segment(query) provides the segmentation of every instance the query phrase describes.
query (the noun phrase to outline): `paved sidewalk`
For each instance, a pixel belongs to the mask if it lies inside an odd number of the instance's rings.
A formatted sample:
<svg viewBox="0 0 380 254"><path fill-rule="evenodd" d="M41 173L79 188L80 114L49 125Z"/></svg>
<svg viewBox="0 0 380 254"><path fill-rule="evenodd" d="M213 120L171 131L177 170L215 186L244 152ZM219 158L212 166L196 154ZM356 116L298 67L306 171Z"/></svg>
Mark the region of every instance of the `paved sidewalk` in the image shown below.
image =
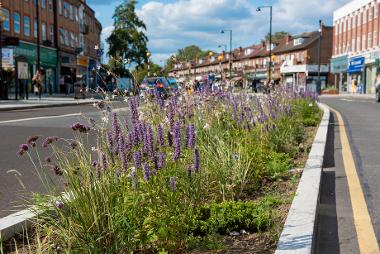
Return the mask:
<svg viewBox="0 0 380 254"><path fill-rule="evenodd" d="M340 98L349 98L366 99L374 99L376 98L375 94L353 94L343 93L345 94L331 95L321 95L320 98L335 98L333 97Z"/></svg>
<svg viewBox="0 0 380 254"><path fill-rule="evenodd" d="M68 106L85 104L89 104L95 101L93 98L85 99L76 99L68 97L45 97L41 98L41 100L36 97L32 97L27 100L0 100L0 111L18 110L23 109L39 108L48 107L55 107Z"/></svg>

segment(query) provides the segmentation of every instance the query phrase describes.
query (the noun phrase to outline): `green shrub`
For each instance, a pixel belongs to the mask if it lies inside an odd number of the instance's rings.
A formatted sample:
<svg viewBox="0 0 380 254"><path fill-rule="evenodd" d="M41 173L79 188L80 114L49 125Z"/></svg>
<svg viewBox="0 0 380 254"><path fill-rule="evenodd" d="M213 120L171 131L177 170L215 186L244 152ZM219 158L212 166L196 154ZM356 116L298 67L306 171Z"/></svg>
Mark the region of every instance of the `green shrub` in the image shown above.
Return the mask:
<svg viewBox="0 0 380 254"><path fill-rule="evenodd" d="M290 158L288 154L282 153L271 152L268 157L268 159L266 165L266 172L268 177L273 178L277 178L281 176L285 173L291 168L293 164L292 162L292 158Z"/></svg>

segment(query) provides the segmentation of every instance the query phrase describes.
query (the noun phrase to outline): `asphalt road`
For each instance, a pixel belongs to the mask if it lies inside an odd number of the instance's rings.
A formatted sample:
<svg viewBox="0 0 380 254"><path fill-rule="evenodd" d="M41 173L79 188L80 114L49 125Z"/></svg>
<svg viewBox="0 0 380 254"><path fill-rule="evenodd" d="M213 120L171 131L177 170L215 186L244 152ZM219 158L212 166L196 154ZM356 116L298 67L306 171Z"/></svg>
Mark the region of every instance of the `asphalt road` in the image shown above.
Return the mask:
<svg viewBox="0 0 380 254"><path fill-rule="evenodd" d="M358 242L355 229L350 197L348 185L343 163L338 125L336 115L332 113L331 117L328 142L326 150L326 154L324 170L322 180L321 202L320 209L316 253L359 253ZM340 112L344 120L357 171L364 194L365 198L378 243L380 239L380 136L380 103L376 103L374 99L334 97L336 98L322 98L321 101Z"/></svg>
<svg viewBox="0 0 380 254"><path fill-rule="evenodd" d="M23 200L32 192L42 192L44 189L29 158L25 156L20 157L16 154L19 144L26 143L27 136L38 135L43 137L52 136L58 136L64 138L73 138L73 132L70 127L72 123L79 121L84 122L91 118L100 121L101 113L91 105L80 105L74 106L34 109L0 112L0 218L21 209L19 206L25 203ZM48 150L41 147L41 141L40 139L38 148L41 153L42 159L49 155ZM113 106L116 107L122 107L121 103Z"/></svg>

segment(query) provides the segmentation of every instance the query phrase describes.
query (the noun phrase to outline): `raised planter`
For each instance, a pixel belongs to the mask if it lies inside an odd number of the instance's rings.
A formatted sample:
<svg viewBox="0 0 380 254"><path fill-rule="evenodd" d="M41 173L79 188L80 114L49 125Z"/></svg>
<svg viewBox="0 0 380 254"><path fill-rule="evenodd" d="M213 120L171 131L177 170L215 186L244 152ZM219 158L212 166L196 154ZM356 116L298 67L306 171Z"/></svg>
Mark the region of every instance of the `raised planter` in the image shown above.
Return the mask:
<svg viewBox="0 0 380 254"><path fill-rule="evenodd" d="M324 112L323 117L317 132L307 161L298 187L279 240L275 254L309 254L313 253L316 240L316 230L319 201L319 197L321 182L322 170L330 116L330 110L325 104L319 104L319 106Z"/></svg>

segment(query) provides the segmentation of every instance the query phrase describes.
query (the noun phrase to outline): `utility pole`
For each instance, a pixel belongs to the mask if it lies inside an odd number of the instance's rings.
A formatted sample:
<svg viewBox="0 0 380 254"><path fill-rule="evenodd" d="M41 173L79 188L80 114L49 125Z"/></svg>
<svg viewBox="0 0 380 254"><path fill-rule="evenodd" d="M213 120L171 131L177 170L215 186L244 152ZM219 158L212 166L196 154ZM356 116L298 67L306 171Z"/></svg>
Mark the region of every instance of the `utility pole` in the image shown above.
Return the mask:
<svg viewBox="0 0 380 254"><path fill-rule="evenodd" d="M39 4L39 0L37 0L36 2L35 0L36 5L36 9L37 31L37 70L40 70L40 21Z"/></svg>
<svg viewBox="0 0 380 254"><path fill-rule="evenodd" d="M319 20L319 32L318 49L318 76L317 87L317 91L320 95L321 89L321 78L320 74L321 70L321 49L322 31L322 20Z"/></svg>
<svg viewBox="0 0 380 254"><path fill-rule="evenodd" d="M3 76L2 59L2 32L3 22L2 24L3 18L2 5L1 0L0 1L0 99L3 99L4 95L4 83Z"/></svg>

